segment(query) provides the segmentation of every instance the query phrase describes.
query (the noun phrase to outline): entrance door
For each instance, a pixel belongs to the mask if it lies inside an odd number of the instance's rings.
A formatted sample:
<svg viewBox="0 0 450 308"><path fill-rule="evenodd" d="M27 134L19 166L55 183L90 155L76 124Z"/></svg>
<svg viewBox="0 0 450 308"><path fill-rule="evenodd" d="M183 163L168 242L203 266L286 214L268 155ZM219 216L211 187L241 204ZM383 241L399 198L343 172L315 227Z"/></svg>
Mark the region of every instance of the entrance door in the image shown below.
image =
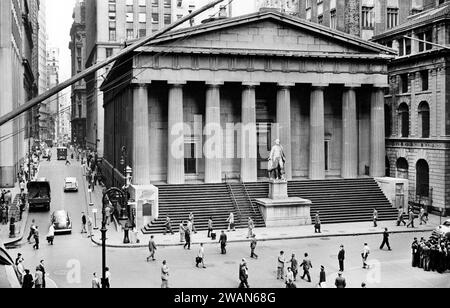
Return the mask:
<svg viewBox="0 0 450 308"><path fill-rule="evenodd" d="M197 174L197 166L196 151L196 144L194 141L190 141L185 143L185 174L188 175L193 175Z"/></svg>
<svg viewBox="0 0 450 308"><path fill-rule="evenodd" d="M397 208L404 208L405 203L404 188L404 184L400 183L397 183L396 186L396 204L395 204Z"/></svg>
<svg viewBox="0 0 450 308"><path fill-rule="evenodd" d="M265 178L263 177L268 177L268 158L269 158L272 145L272 139L271 128L272 124L268 122L261 122L257 124L257 139L258 145L257 143L258 151L258 177Z"/></svg>

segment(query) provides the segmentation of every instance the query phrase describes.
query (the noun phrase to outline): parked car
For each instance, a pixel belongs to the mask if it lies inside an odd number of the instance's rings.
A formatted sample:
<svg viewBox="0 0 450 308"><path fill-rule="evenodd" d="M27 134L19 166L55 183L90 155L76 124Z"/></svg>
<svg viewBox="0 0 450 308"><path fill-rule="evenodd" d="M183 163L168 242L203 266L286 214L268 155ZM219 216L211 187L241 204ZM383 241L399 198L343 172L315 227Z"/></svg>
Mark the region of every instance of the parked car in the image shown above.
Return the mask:
<svg viewBox="0 0 450 308"><path fill-rule="evenodd" d="M73 192L78 192L78 182L76 178L73 177L69 177L65 179L64 188L64 192L75 191Z"/></svg>
<svg viewBox="0 0 450 308"><path fill-rule="evenodd" d="M54 212L51 217L51 222L53 225L55 229L55 234L66 233L72 233L72 225L71 220L69 215L66 211L62 210L60 210Z"/></svg>
<svg viewBox="0 0 450 308"><path fill-rule="evenodd" d="M433 233L439 237L446 237L450 239L450 219L447 219L442 225L438 226L434 232Z"/></svg>

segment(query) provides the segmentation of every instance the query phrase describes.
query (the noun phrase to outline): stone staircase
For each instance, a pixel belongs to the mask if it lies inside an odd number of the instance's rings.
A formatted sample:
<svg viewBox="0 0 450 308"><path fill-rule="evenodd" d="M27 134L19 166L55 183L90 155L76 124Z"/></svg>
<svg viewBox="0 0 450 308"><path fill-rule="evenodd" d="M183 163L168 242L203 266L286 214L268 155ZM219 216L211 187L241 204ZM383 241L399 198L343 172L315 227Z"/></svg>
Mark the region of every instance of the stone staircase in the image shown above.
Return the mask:
<svg viewBox="0 0 450 308"><path fill-rule="evenodd" d="M180 223L188 219L189 213L193 213L195 217L195 226L198 231L207 230L208 226L208 219L212 216L214 228L217 233L221 230L226 230L228 227L227 219L230 213L234 213L237 228L247 228L247 217L252 217L255 221L257 227L265 226L261 213L257 207L253 207L252 203L245 196L245 191L243 188L239 189L242 184L232 184L232 186L225 184L172 185L164 185L158 186L159 190L159 219L143 229L144 234L158 234L164 232L164 224L168 215L171 218L173 231L178 232Z"/></svg>
<svg viewBox="0 0 450 308"><path fill-rule="evenodd" d="M322 223L342 223L372 221L373 208L377 209L380 221L392 220L396 220L398 212L390 203L374 179L369 178L346 180L342 179L332 180L310 181L295 181L289 182L288 191L290 197L300 197L312 201L311 215L314 222L314 215L319 211ZM269 183L249 183L246 185L251 199L266 198L269 191Z"/></svg>

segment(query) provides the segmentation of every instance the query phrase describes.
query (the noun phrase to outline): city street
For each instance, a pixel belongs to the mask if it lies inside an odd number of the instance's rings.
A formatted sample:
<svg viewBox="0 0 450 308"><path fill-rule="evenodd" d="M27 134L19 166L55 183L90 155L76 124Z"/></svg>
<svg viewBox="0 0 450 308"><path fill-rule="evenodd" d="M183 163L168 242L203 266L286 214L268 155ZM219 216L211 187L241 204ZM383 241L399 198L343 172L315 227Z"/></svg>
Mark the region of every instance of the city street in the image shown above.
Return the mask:
<svg viewBox="0 0 450 308"><path fill-rule="evenodd" d="M249 259L249 244L243 243L229 244L227 256L220 255L219 245L205 245L207 269L196 269L194 264L199 247L194 245L191 251L186 251L179 247L160 248L157 252L157 261L153 263L146 263L147 249L107 249L107 263L111 270L112 276L111 281L112 287L141 287L156 288L160 287L160 269L162 260L167 260L170 270L170 286L182 288L234 288L238 286L238 265L243 257L248 260L250 286L256 288L284 288L283 282L276 280L276 267L278 253L283 249L289 258L292 253L296 253L298 260L302 261L304 252L308 252L313 263L312 284L300 280L297 284L300 288L317 287L320 266L324 264L327 274L329 288L333 286L337 271L337 254L340 244L345 244L347 256L345 276L349 287L358 287L365 281L370 288L387 287L450 287L450 282L448 274L427 273L419 269L411 268L410 246L413 236L428 238L429 234L416 234L391 235L392 252L379 250L380 236L369 236L260 242L256 251L261 259L255 260ZM80 233L81 227L81 212L86 210L88 200L80 164L73 160L72 166L66 167L64 161L52 160L52 163L42 162L40 176L48 178L52 186L52 211L59 209L66 209L71 215L74 229L72 235L61 235L56 237L54 246L48 246L45 239L50 213L30 213L28 227L33 218L41 230L41 249L33 252L32 245L26 243L26 237L16 249L9 251L14 258L19 251L24 255L26 266L33 270L41 259L45 260L49 278L62 288L90 288L92 274L96 272L101 277L101 249ZM63 193L63 179L68 176L77 176L81 190L77 193ZM362 269L360 253L365 242L373 249L369 259L373 266L370 271Z"/></svg>

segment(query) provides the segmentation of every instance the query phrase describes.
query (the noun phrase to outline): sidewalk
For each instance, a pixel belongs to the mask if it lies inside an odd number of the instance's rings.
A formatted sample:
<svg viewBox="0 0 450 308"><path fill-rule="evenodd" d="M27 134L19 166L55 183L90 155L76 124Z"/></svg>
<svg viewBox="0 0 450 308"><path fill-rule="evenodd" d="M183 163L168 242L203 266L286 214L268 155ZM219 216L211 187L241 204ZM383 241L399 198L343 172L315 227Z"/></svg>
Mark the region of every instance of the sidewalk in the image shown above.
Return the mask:
<svg viewBox="0 0 450 308"><path fill-rule="evenodd" d="M417 218L415 221L416 228L396 227L396 221L387 221L379 222L377 228L374 228L372 222L337 224L332 224L322 225L322 234L315 234L313 225L306 226L275 228L258 228L253 231L257 236L258 241L272 241L297 239L318 238L369 235L383 234L384 228L388 228L391 234L426 232L432 232L439 224L439 217L430 215L430 220L426 226L420 226ZM107 247L114 248L142 248L146 247L150 239L150 235L139 234L140 244L132 244L124 245L123 242L124 233L114 231L109 229L107 233ZM157 245L164 247L179 246L185 245L180 242L180 236L178 232L173 235L154 234ZM229 243L237 243L248 242L247 235L247 229L243 229L227 233ZM215 242L207 238L207 232L203 231L193 235L192 240L193 245L202 243L207 244L213 244L217 245L221 230L216 230L218 238ZM96 245L101 245L101 235L99 231L95 231L92 240Z"/></svg>

